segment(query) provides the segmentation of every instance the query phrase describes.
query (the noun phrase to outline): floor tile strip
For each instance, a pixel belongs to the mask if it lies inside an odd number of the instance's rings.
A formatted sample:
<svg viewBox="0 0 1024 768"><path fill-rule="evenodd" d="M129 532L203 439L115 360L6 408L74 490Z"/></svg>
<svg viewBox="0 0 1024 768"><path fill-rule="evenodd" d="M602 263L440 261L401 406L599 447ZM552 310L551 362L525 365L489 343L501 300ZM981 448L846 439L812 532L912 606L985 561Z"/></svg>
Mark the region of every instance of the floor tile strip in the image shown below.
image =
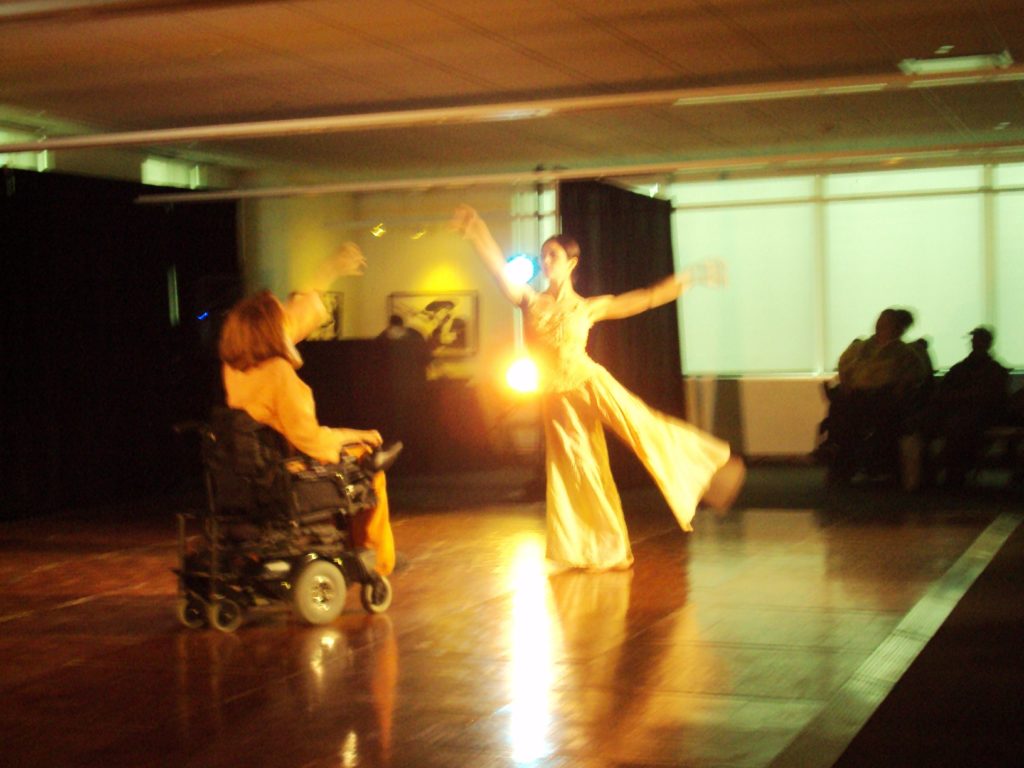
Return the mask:
<svg viewBox="0 0 1024 768"><path fill-rule="evenodd" d="M994 520L943 576L937 581L809 724L770 764L770 768L827 768L835 762L949 615L963 596L1024 518L1020 513L1004 513Z"/></svg>

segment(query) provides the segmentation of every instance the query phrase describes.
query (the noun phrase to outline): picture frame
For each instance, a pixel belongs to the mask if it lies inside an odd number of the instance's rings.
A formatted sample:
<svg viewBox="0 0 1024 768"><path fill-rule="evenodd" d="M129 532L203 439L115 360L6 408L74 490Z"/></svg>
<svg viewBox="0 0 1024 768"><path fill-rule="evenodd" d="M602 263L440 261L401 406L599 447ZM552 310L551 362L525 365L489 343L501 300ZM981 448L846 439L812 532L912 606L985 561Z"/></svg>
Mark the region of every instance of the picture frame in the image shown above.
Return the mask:
<svg viewBox="0 0 1024 768"><path fill-rule="evenodd" d="M435 358L461 358L474 356L478 352L479 334L479 300L477 291L452 291L448 292L394 292L387 296L387 317L397 316L401 318L405 326L420 333L427 341Z"/></svg>
<svg viewBox="0 0 1024 768"><path fill-rule="evenodd" d="M328 319L319 327L307 336L306 340L313 341L325 341L338 340L342 338L343 322L344 294L340 292L322 292L321 297L328 312Z"/></svg>

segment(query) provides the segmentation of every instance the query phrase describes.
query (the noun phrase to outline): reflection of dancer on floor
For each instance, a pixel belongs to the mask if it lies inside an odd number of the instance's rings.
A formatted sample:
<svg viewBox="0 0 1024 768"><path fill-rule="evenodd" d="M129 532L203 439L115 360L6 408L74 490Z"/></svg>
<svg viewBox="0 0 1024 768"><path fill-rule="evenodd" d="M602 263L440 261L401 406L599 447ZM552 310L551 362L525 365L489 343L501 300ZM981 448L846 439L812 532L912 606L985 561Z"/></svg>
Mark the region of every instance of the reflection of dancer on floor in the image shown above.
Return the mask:
<svg viewBox="0 0 1024 768"><path fill-rule="evenodd" d="M470 241L506 296L523 310L528 344L540 368L544 391L543 412L547 460L547 557L557 565L598 570L630 567L633 557L618 493L611 474L602 423L606 424L633 450L654 478L683 530L692 530L690 523L700 500L724 511L737 496L746 471L741 460L730 456L729 445L681 420L652 409L625 388L585 353L589 330L597 321L629 317L673 301L698 281L712 284L722 281L720 268L686 269L651 286L621 294L583 298L574 291L571 277L579 259L579 244L563 234L549 239L542 245L542 266L549 285L541 294L527 286L511 283L504 275L505 258L484 221L469 206L460 206L454 214L453 227Z"/></svg>

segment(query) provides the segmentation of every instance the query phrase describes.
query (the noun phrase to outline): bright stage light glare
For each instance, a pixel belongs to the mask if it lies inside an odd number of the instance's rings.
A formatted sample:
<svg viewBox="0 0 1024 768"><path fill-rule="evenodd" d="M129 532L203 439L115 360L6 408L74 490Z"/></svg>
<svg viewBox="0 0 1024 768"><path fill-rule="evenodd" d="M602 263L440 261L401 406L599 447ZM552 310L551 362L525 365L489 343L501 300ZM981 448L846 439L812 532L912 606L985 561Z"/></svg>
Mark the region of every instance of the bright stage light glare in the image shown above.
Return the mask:
<svg viewBox="0 0 1024 768"><path fill-rule="evenodd" d="M532 258L524 254L518 254L508 259L505 266L505 274L508 280L515 284L525 284L532 280L537 271L536 263Z"/></svg>
<svg viewBox="0 0 1024 768"><path fill-rule="evenodd" d="M539 375L537 367L533 360L527 357L521 357L511 363L506 372L506 382L510 388L519 393L531 393L537 391L539 383Z"/></svg>

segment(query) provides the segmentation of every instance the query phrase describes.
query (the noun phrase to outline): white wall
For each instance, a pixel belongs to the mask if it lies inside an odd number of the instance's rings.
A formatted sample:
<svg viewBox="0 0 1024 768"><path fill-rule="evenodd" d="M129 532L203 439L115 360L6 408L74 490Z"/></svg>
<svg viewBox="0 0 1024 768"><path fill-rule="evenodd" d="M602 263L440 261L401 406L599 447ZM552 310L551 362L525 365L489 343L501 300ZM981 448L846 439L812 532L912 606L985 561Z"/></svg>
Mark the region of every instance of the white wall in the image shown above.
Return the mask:
<svg viewBox="0 0 1024 768"><path fill-rule="evenodd" d="M511 219L511 196L508 189L426 193L363 195L357 199L353 213L357 241L366 254L370 267L358 286L359 306L350 331L353 336L373 337L385 327L388 317L388 295L394 292L439 293L450 291L477 291L479 315L478 336L480 342L478 355L462 360L447 360L440 371L443 375L485 382L498 367L498 359L511 353L514 340L514 319L516 311L502 295L470 246L450 229L449 222L456 205L462 202L472 205L486 218L498 243L508 251L513 250ZM380 237L372 237L370 229L381 223L387 231Z"/></svg>
<svg viewBox="0 0 1024 768"><path fill-rule="evenodd" d="M332 227L330 222L349 218L352 208L351 197L339 195L243 200L240 209L240 222L243 271L249 291L266 288L283 297L297 287L319 262L344 242L353 238L351 233ZM347 278L331 288L338 289L347 288L352 278Z"/></svg>
<svg viewBox="0 0 1024 768"><path fill-rule="evenodd" d="M684 383L689 420L697 426L729 441L733 448L747 456L780 458L808 455L816 445L818 426L827 413L828 404L822 387L828 376L722 378L710 376L687 378Z"/></svg>
<svg viewBox="0 0 1024 768"><path fill-rule="evenodd" d="M520 249L537 252L540 243L516 243L520 229L512 215L513 193L508 189L346 196L299 197L245 201L241 211L242 255L248 290L268 288L283 298L318 261L347 239L359 244L369 261L364 277L345 278L332 288L344 293L343 337L368 339L382 332L388 321L388 295L394 292L419 292L478 291L479 349L475 355L461 359L449 358L434 364L431 375L467 381L474 386L488 424L504 418L513 407L503 383L504 369L518 351L517 310L505 299L469 245L448 227L454 208L460 201L474 206L488 222L498 243L510 253ZM371 232L380 223L385 234L375 238Z"/></svg>
<svg viewBox="0 0 1024 768"><path fill-rule="evenodd" d="M966 333L977 322L997 322L996 351L1010 364L1023 360L1024 324L1019 323L1016 298L1024 287L1024 192L1024 165L995 168L703 183L674 185L676 257L680 265L715 255L726 259L732 272L728 288L695 290L683 300L684 372L708 374L685 382L692 420L753 456L805 455L813 449L818 425L827 410L820 382L830 374L841 348L855 336L869 334L879 309L892 303L918 309L918 322L909 336L930 335L940 368L967 354ZM479 354L443 364L435 373L469 381L478 389L485 412L496 420L510 408L500 379L518 344L516 315L469 248L446 225L456 204L466 201L482 212L505 252L536 252L554 217L517 217L529 192L502 188L278 199L246 202L242 209L243 250L250 287L265 286L283 295L321 257L347 238L360 243L370 262L365 277L347 279L334 289L345 292L344 336L373 337L387 324L387 296L393 292L479 291ZM973 185L990 178L999 195ZM387 233L376 239L369 230L382 223Z"/></svg>

